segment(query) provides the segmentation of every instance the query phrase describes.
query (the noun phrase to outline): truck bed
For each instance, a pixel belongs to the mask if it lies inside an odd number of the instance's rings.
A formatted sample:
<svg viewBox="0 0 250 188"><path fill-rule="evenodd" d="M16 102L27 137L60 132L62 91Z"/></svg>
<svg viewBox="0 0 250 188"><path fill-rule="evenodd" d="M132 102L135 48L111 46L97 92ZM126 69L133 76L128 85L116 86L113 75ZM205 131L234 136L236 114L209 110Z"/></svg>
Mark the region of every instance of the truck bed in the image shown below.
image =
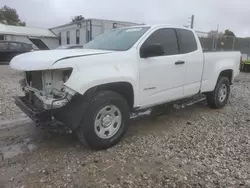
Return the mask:
<svg viewBox="0 0 250 188"><path fill-rule="evenodd" d="M205 52L204 55L204 68L203 73L201 90L202 92L211 91L213 90L217 81L218 77L214 75L218 75L217 70L219 71L221 66L227 68L228 66L228 70L233 70L234 74L232 78L231 82L233 82L235 76L239 74L240 65L241 53L237 51L231 51L229 52Z"/></svg>

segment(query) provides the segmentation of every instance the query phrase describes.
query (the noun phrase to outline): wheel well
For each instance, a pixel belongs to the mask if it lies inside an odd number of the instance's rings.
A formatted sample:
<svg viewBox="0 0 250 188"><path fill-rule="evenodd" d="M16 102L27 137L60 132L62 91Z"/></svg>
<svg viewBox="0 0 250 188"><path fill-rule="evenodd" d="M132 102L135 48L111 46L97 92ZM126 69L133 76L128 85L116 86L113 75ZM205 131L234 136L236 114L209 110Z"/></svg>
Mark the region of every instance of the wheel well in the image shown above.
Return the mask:
<svg viewBox="0 0 250 188"><path fill-rule="evenodd" d="M227 69L229 70L225 70L220 73L219 77L223 77L221 76L226 77L229 79L230 83L231 84L232 84L233 70Z"/></svg>
<svg viewBox="0 0 250 188"><path fill-rule="evenodd" d="M114 82L116 83L111 83L100 85L90 89L91 90L99 91L108 90L113 91L117 93L118 93L124 97L128 104L131 109L133 109L134 103L134 93L133 88L131 84L127 82Z"/></svg>

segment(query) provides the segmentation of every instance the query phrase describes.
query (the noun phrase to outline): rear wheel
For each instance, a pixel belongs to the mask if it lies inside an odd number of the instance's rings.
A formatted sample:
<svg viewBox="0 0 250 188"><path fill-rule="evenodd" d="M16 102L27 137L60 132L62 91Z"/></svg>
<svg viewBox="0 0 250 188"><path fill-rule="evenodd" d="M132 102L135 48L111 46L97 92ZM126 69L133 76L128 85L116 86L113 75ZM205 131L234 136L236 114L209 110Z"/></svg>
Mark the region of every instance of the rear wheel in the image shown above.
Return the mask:
<svg viewBox="0 0 250 188"><path fill-rule="evenodd" d="M207 101L208 105L212 108L218 109L224 107L226 104L228 100L230 92L230 83L228 78L226 77L219 77L218 81L214 90L206 95L207 97Z"/></svg>
<svg viewBox="0 0 250 188"><path fill-rule="evenodd" d="M77 131L78 139L83 143L87 144L90 148L98 150L101 149L106 149L118 143L126 132L128 126L129 114L129 107L126 101L120 94L110 91L101 91L93 96L92 100L84 115L83 119Z"/></svg>

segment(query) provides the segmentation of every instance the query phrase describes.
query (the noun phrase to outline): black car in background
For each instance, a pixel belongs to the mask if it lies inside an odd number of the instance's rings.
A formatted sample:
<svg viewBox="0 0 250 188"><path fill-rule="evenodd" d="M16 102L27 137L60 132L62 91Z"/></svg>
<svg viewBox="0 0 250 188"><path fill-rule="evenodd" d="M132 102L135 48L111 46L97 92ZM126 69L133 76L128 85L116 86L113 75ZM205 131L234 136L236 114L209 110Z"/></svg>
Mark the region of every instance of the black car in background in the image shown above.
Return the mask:
<svg viewBox="0 0 250 188"><path fill-rule="evenodd" d="M0 61L3 62L8 62L14 57L17 55L24 53L29 52L33 50L32 45L33 44L22 43L24 42L8 41L0 41Z"/></svg>

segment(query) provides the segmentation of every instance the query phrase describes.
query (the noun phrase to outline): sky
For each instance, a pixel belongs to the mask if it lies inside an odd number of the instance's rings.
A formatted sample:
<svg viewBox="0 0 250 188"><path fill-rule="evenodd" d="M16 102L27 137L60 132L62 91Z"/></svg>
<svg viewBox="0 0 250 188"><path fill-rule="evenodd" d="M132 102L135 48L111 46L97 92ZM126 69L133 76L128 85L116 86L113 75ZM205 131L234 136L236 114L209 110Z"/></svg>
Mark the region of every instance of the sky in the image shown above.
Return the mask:
<svg viewBox="0 0 250 188"><path fill-rule="evenodd" d="M135 22L149 24L163 24L186 25L190 25L190 18L192 14L195 16L194 23L194 28L195 30L207 32L211 30L216 30L218 24L219 26L219 30L223 31L226 29L231 29L238 37L250 37L250 0L0 0L0 7L6 5L16 9L22 21L26 22L27 26L45 28L49 28L68 23L76 15L82 15L86 18L92 18L105 19Z"/></svg>

